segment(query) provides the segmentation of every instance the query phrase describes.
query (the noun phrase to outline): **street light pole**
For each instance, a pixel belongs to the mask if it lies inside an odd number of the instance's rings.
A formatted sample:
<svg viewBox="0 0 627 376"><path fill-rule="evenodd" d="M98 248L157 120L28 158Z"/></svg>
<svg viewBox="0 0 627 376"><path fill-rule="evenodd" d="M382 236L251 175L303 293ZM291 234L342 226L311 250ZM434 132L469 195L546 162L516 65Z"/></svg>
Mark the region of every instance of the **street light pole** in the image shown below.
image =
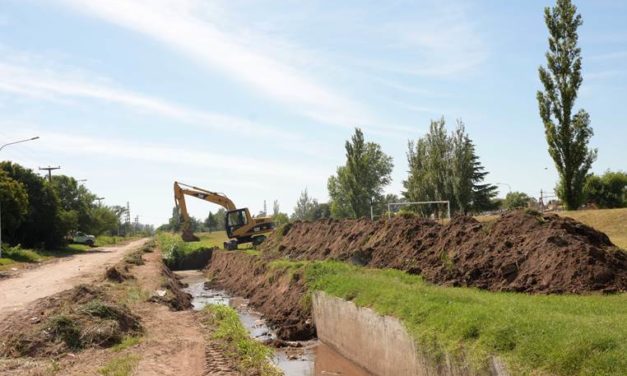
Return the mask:
<svg viewBox="0 0 627 376"><path fill-rule="evenodd" d="M16 144L35 140L39 139L39 135L31 138L27 139L20 140L4 144L0 146L0 151L5 147L7 146ZM1 199L0 201L0 259L2 256L2 224L1 219L2 215L1 208Z"/></svg>
<svg viewBox="0 0 627 376"><path fill-rule="evenodd" d="M0 146L0 151L5 147L10 145L14 145L14 144L26 142L39 139L39 136L35 136L37 137L34 137L27 139L20 140L4 144L5 145Z"/></svg>
<svg viewBox="0 0 627 376"><path fill-rule="evenodd" d="M508 187L509 191L510 194L512 192L511 187L508 183L494 183L497 185L504 185Z"/></svg>

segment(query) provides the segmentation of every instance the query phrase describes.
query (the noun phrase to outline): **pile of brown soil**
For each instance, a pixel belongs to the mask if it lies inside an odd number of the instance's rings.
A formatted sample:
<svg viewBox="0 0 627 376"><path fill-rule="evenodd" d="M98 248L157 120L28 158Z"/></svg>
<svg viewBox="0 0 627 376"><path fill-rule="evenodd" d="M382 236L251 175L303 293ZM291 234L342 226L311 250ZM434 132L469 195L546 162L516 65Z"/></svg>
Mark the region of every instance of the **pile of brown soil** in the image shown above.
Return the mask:
<svg viewBox="0 0 627 376"><path fill-rule="evenodd" d="M167 305L171 310L178 311L186 310L192 308L192 296L182 290L187 286L180 282L176 275L161 261L161 273L163 278L161 287L165 289L165 296L153 295L150 299L150 301Z"/></svg>
<svg viewBox="0 0 627 376"><path fill-rule="evenodd" d="M121 283L129 279L133 279L132 273L131 275L127 266L123 266L117 265L119 266L112 266L106 269L105 274L105 279L114 282Z"/></svg>
<svg viewBox="0 0 627 376"><path fill-rule="evenodd" d="M212 285L226 289L232 293L249 299L249 305L262 313L271 327L276 328L278 337L287 340L305 340L315 336L315 330L311 318L311 305L305 298L307 291L302 272L279 269L269 269L268 264L257 256L236 252L215 251L208 269L208 274L211 278Z"/></svg>
<svg viewBox="0 0 627 376"><path fill-rule="evenodd" d="M523 211L504 214L496 221L482 224L470 217L457 217L444 226L432 221L409 216L398 216L373 222L365 219L355 220L326 220L314 222L299 222L272 234L261 247L265 254L296 259L335 259L378 268L395 268L422 275L428 281L439 284L455 286L472 286L495 291L521 291L535 293L583 293L593 291L615 292L627 290L627 254L613 245L605 234L572 219L554 215Z"/></svg>
<svg viewBox="0 0 627 376"><path fill-rule="evenodd" d="M23 356L36 357L51 357L92 347L108 347L120 343L125 335L137 335L143 331L138 317L130 312L126 306L117 303L99 287L81 285L76 287L37 301L30 309L22 310L0 322L0 332L2 339L0 343L0 356L17 358Z"/></svg>

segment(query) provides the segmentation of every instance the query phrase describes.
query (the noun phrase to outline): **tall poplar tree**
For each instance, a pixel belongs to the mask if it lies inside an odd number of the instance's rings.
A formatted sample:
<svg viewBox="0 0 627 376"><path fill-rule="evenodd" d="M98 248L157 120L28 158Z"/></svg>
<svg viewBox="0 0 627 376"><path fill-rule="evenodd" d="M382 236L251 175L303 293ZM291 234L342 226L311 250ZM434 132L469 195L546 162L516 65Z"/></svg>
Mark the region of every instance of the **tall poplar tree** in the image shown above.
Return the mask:
<svg viewBox="0 0 627 376"><path fill-rule="evenodd" d="M392 158L383 152L380 145L373 142L366 142L362 130L356 127L353 137L345 142L346 156L346 164L337 168L337 174L330 177L327 184L330 198L330 210L333 217L338 218L350 217L357 218L370 216L370 206L376 207L380 205L383 199L383 188L391 182L391 172L393 167Z"/></svg>
<svg viewBox="0 0 627 376"><path fill-rule="evenodd" d="M582 80L581 68L582 64L581 51L577 45L578 39L577 29L583 22L571 0L558 0L554 8L545 7L545 22L549 31L549 49L546 54L547 66L539 68L539 76L545 90L537 93L540 115L544 124L549 153L554 161L560 177L557 193L569 210L577 209L583 201L583 189L587 173L596 157L596 149L588 149L588 143L593 134L588 113L582 109L573 115L573 109Z"/></svg>

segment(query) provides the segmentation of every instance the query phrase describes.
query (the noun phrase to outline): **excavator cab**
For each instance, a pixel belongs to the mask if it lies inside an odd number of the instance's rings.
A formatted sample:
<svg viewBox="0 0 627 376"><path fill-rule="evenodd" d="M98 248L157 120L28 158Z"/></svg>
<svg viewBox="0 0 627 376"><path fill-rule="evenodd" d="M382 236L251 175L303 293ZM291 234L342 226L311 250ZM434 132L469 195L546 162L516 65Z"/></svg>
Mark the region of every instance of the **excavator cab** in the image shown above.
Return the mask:
<svg viewBox="0 0 627 376"><path fill-rule="evenodd" d="M248 209L238 209L234 210L226 212L226 231L229 238L234 238L234 232L239 228L243 227L249 223L249 219L250 213L249 215Z"/></svg>

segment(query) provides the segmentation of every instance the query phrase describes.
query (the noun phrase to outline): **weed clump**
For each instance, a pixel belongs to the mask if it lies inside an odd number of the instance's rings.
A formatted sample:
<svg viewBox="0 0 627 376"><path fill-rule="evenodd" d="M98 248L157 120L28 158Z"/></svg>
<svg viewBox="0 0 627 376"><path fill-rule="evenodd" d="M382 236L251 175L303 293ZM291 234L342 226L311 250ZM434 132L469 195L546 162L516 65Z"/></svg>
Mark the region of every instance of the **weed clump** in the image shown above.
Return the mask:
<svg viewBox="0 0 627 376"><path fill-rule="evenodd" d="M143 252L142 250L138 250L131 253L127 255L124 259L126 263L139 266L144 264L143 255L142 257Z"/></svg>
<svg viewBox="0 0 627 376"><path fill-rule="evenodd" d="M73 289L42 299L31 309L18 312L9 317L0 324L0 329L3 339L0 343L0 356L11 358L27 356L32 357L54 357L71 351L73 352L92 347L109 347L120 343L126 335L141 335L142 327L138 318L125 306L117 303L102 290L92 286L82 285Z"/></svg>

